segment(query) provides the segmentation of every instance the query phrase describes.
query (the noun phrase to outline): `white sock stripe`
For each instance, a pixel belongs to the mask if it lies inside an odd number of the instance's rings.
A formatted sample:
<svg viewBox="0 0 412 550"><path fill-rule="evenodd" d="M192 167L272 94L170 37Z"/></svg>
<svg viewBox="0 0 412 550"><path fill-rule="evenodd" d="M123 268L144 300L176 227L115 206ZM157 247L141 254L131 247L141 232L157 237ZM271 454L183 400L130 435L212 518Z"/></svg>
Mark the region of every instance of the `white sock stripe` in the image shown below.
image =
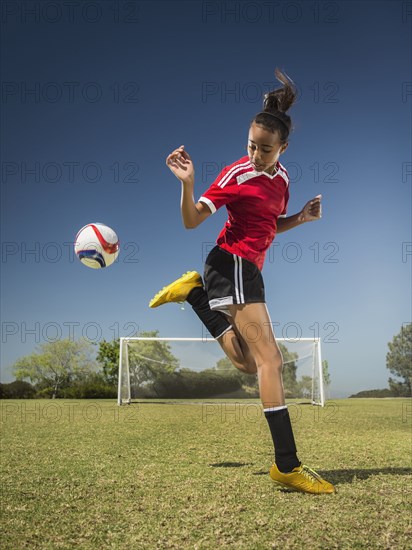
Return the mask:
<svg viewBox="0 0 412 550"><path fill-rule="evenodd" d="M272 407L263 409L263 412L272 412L281 410L286 409L287 409L287 405L283 405L285 406Z"/></svg>

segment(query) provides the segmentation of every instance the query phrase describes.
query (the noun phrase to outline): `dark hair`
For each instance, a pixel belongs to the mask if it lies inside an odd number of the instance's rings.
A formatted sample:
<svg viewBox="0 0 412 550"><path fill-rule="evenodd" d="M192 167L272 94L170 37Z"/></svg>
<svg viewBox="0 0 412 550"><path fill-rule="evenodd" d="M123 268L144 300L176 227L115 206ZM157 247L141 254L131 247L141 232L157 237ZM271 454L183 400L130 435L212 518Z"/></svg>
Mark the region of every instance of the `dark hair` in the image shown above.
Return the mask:
<svg viewBox="0 0 412 550"><path fill-rule="evenodd" d="M290 116L285 113L292 106L296 99L297 95L297 91L293 82L287 75L276 68L275 73L276 78L284 85L264 95L263 111L256 115L252 122L263 126L270 131L274 133L278 132L281 143L286 143L288 139L292 126L292 122Z"/></svg>

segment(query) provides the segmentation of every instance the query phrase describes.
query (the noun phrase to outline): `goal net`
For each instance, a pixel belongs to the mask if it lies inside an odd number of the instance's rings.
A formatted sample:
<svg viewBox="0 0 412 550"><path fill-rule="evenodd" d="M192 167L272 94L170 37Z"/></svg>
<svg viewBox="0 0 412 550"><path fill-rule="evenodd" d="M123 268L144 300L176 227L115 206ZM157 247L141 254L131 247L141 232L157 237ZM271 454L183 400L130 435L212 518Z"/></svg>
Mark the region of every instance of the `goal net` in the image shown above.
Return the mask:
<svg viewBox="0 0 412 550"><path fill-rule="evenodd" d="M197 338L129 337L120 339L118 386L118 405L129 404L134 401L150 398L155 399L168 399L255 398L259 397L257 376L243 373L234 367L224 353L220 346L214 339ZM283 377L286 398L289 400L323 406L325 402L321 354L321 339L303 338L296 340L278 338L277 341L282 353L284 362Z"/></svg>

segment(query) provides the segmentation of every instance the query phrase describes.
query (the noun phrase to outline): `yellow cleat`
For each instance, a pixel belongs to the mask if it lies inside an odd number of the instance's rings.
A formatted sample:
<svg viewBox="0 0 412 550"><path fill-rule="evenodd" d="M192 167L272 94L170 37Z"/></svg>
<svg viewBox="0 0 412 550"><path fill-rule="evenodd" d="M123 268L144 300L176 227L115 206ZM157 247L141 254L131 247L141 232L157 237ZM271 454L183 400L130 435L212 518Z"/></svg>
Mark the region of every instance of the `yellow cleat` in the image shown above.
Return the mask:
<svg viewBox="0 0 412 550"><path fill-rule="evenodd" d="M203 287L202 277L195 271L191 271L181 276L181 277L165 287L161 291L156 294L149 304L149 308L154 308L166 303L175 302L184 302L192 289L196 287Z"/></svg>
<svg viewBox="0 0 412 550"><path fill-rule="evenodd" d="M315 494L332 494L336 492L335 488L332 484L321 478L321 476L311 469L304 465L295 468L289 473L281 473L275 464L273 464L270 470L270 478L279 486L286 490Z"/></svg>

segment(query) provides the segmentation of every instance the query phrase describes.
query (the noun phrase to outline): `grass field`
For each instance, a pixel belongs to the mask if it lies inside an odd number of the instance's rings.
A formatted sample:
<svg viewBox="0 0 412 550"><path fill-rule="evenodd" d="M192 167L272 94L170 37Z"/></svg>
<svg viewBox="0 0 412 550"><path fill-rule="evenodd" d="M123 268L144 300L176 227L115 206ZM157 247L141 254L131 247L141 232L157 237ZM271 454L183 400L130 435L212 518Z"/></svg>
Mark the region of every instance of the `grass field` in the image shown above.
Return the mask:
<svg viewBox="0 0 412 550"><path fill-rule="evenodd" d="M1 401L1 452L2 522L0 544L3 549L117 548L140 549L187 548L280 549L411 548L411 516L412 406L410 401L393 399L353 399L330 402L325 409L301 405L290 406L300 458L337 485L337 495L315 496L282 491L275 488L267 474L272 458L272 446L267 425L257 402L179 404L146 403L120 407L108 401Z"/></svg>

